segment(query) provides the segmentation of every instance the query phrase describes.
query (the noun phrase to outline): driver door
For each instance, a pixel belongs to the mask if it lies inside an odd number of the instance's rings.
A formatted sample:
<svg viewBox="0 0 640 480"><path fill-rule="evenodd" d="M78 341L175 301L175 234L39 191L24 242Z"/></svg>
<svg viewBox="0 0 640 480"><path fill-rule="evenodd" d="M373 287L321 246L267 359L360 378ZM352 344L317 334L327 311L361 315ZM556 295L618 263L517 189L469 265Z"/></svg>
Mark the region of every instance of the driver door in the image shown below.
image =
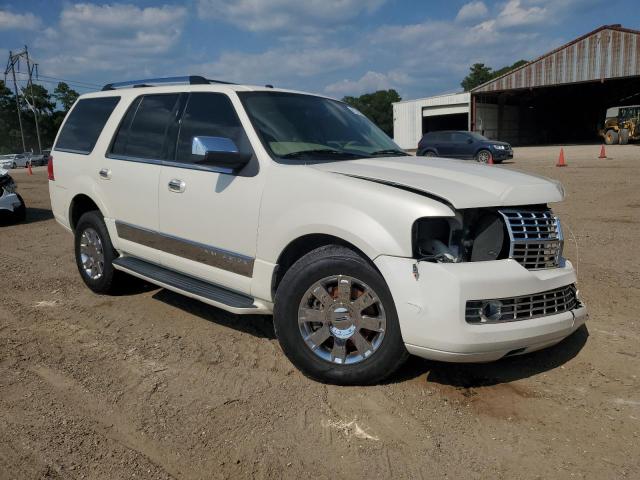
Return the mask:
<svg viewBox="0 0 640 480"><path fill-rule="evenodd" d="M160 172L159 189L159 226L163 244L162 264L171 269L246 293L250 292L256 246L259 207L263 183L258 166L258 162L231 100L226 94L210 92L191 92L180 122L174 162L164 162ZM237 173L201 163L205 155L194 154L192 149L194 137L219 137L233 141L240 152L252 155L249 163Z"/></svg>

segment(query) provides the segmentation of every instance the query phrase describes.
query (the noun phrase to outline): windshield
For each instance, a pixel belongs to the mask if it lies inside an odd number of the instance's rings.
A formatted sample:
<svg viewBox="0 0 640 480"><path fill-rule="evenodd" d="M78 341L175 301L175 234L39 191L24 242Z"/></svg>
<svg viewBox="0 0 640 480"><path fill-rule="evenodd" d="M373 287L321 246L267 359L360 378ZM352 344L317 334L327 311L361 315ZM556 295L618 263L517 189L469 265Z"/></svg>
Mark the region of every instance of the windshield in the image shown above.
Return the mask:
<svg viewBox="0 0 640 480"><path fill-rule="evenodd" d="M276 160L283 159L303 162L310 160L344 160L377 156L406 155L389 137L358 111L344 103L316 96L281 92L239 92L238 94L264 146Z"/></svg>

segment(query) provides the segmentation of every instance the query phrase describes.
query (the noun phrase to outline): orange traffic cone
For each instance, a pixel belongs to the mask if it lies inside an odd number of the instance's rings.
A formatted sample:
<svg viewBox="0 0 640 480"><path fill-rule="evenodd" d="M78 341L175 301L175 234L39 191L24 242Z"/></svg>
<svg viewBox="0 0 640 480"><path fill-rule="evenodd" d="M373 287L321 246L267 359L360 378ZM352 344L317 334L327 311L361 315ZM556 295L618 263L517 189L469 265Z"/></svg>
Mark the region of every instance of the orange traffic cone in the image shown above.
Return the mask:
<svg viewBox="0 0 640 480"><path fill-rule="evenodd" d="M601 159L605 159L607 158L605 150L605 148L604 143L601 147L601 149L600 154L598 158Z"/></svg>
<svg viewBox="0 0 640 480"><path fill-rule="evenodd" d="M489 158L487 164L490 165L494 165L493 156L490 152L489 154Z"/></svg>
<svg viewBox="0 0 640 480"><path fill-rule="evenodd" d="M567 165L565 161L564 153L563 148L561 148L558 161L556 165L558 167L564 167Z"/></svg>
<svg viewBox="0 0 640 480"><path fill-rule="evenodd" d="M32 170L31 162L29 162L28 165L28 175L33 175Z"/></svg>

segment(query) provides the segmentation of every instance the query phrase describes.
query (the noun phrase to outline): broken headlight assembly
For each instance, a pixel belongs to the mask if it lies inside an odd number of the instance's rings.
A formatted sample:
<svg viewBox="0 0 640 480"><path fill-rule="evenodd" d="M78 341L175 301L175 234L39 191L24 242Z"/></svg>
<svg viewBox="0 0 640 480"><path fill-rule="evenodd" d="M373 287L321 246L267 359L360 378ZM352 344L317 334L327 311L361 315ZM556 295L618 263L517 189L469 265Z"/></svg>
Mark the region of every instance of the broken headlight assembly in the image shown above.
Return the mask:
<svg viewBox="0 0 640 480"><path fill-rule="evenodd" d="M414 258L420 261L427 261L441 263L453 263L483 261L488 261L508 258L509 254L510 239L504 222L497 209L468 209L457 211L454 217L421 218L414 223L412 233Z"/></svg>

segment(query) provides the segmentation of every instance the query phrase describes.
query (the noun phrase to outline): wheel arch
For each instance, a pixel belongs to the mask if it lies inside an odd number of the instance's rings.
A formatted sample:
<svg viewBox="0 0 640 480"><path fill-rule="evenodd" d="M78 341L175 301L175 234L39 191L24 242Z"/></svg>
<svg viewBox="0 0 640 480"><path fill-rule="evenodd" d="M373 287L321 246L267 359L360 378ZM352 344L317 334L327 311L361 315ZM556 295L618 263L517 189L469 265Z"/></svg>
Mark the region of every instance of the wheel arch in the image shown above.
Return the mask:
<svg viewBox="0 0 640 480"><path fill-rule="evenodd" d="M374 269L380 273L373 261L360 248L346 240L329 234L317 233L303 235L289 242L279 255L277 262L277 267L274 269L271 288L272 296L274 299L277 290L285 274L293 265L297 261L305 255L318 248L329 245L338 245L349 249L355 252L371 265Z"/></svg>
<svg viewBox="0 0 640 480"><path fill-rule="evenodd" d="M73 232L81 216L88 211L97 210L102 214L102 212L98 205L92 198L85 194L81 193L74 196L70 203L69 210L69 224Z"/></svg>

